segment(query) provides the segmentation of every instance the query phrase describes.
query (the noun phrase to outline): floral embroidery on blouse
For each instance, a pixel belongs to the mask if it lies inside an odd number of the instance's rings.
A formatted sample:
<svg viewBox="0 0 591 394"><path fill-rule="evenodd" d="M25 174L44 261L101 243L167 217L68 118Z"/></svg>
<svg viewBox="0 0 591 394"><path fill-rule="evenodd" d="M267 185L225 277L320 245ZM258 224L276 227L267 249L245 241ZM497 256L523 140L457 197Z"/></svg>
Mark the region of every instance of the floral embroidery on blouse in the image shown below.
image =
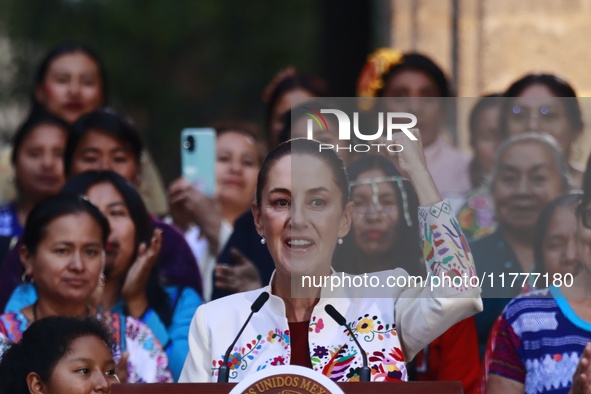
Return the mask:
<svg viewBox="0 0 591 394"><path fill-rule="evenodd" d="M263 344L268 343L262 337L262 335L257 335L257 337L243 346L236 345L230 354L228 359L229 379L235 379L238 375L238 369L243 370L247 370L249 361L254 359L254 356L258 354L261 349ZM224 355L221 355L219 359L212 361L213 368L212 369L212 376L218 376L219 372L219 369L223 364ZM274 331L270 331L268 336L274 340L269 342L274 343L279 336L276 332L281 332L277 329ZM279 342L283 340L282 335L278 341ZM287 330L286 334L288 337L289 333ZM258 366L257 371L262 368ZM281 364L272 364L275 365L283 365Z"/></svg>
<svg viewBox="0 0 591 394"><path fill-rule="evenodd" d="M428 269L432 275L438 276L461 277L464 275L472 276L476 274L469 245L460 228L459 223L456 218L450 215L451 207L447 201L444 201L428 208L420 208L419 213L420 227L423 233L423 254ZM433 224L429 224L427 219L429 215L438 218L443 214L449 217L448 223ZM463 292L470 289L462 286L457 289Z"/></svg>
<svg viewBox="0 0 591 394"><path fill-rule="evenodd" d="M347 344L329 347L317 345L313 346L314 351L311 360L312 368L316 371L320 372L334 381L338 381L342 379L351 368L352 365L358 352L355 346L350 346Z"/></svg>
<svg viewBox="0 0 591 394"><path fill-rule="evenodd" d="M377 337L378 340L388 339L392 336L396 336L395 324L383 324L378 318L378 316L369 317L369 314L365 314L364 316L357 319L357 323L348 323L354 333L364 334L362 337L365 342L371 342Z"/></svg>
<svg viewBox="0 0 591 394"><path fill-rule="evenodd" d="M312 345L311 363L314 370L319 371L334 381L358 381L362 365L359 365L360 360L356 360L358 350L355 344L346 344L338 346L332 346ZM404 357L401 349L393 346L388 355L384 355L385 349L381 352L375 351L368 359L373 380L384 381L398 381L406 379L406 369L404 363ZM381 341L397 336L394 324L382 323L377 316L366 314L355 321L347 323L358 339L369 343L377 339ZM310 328L314 327L317 317L312 316ZM350 343L354 340L348 336L348 332L345 328L343 332L349 337Z"/></svg>
<svg viewBox="0 0 591 394"><path fill-rule="evenodd" d="M268 359L262 364L257 367L257 371L264 369L269 365L274 366L287 364L287 357L291 357L290 338L290 333L289 329L284 331L282 331L277 328L268 332L267 343L276 343L281 346L283 346L283 349L287 352L285 357L283 356L278 356Z"/></svg>
<svg viewBox="0 0 591 394"><path fill-rule="evenodd" d="M153 378L148 381L144 381L142 376L139 375L137 369L130 369L128 380L130 382L140 383L144 382L148 383L152 382L167 383L172 382L172 376L168 368L168 360L167 356L158 340L149 328L139 321L133 318L127 317L125 323L126 328L125 333L128 349L133 342L134 346L134 350L141 349L141 358L144 363L152 364L151 368L154 372Z"/></svg>
<svg viewBox="0 0 591 394"><path fill-rule="evenodd" d="M268 334L267 340L269 343L273 343L277 342L284 345L284 348L287 348L290 342L289 330L282 331L276 328L275 330L270 330Z"/></svg>
<svg viewBox="0 0 591 394"><path fill-rule="evenodd" d="M374 351L372 355L368 359L370 366L372 376L372 380L379 381L385 381L389 382L396 381L405 381L407 378L406 368L404 366L404 356L402 350L394 346L386 355L384 352Z"/></svg>
<svg viewBox="0 0 591 394"><path fill-rule="evenodd" d="M310 325L308 331L311 332L320 333L324 327L324 323L322 318L319 318L317 322L316 320L316 316L313 316L311 320Z"/></svg>

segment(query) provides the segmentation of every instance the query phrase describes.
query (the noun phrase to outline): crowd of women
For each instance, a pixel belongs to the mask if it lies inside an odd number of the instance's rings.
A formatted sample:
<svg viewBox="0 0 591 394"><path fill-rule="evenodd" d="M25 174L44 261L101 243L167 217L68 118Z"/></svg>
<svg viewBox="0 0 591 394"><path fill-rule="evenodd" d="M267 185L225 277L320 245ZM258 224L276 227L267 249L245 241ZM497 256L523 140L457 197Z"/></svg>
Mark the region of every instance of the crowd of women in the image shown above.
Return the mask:
<svg viewBox="0 0 591 394"><path fill-rule="evenodd" d="M0 209L0 392L7 393L109 392L112 383L216 381L222 367L228 366L231 383L268 366L291 364L309 367L336 381L358 381L364 377L363 358L368 356L371 381L460 380L466 393L591 393L591 276L591 165L584 171L574 165L574 145L584 129L582 110L572 85L553 74L529 74L518 78L506 91L482 96L471 108L468 124L472 157L452 146L448 133L452 93L447 75L428 56L383 48L370 55L358 79L358 95L389 110L413 112L417 117L416 142L411 143L399 132L391 138L405 147L401 152L374 154L319 149L320 143L338 145L338 126L330 116L325 133L316 133L317 141L306 139L308 114L325 106L331 91L322 79L288 68L273 78L262 94L266 112L263 134L251 123L233 120L216 123L216 192L212 198L181 177L162 190L157 171L131 118L107 106L107 74L98 56L85 46L65 44L51 50L41 62L34 79L30 113L15 132L8 154L15 179L0 186L3 196L12 196ZM504 287L487 284L441 287L396 287L378 295L366 289L296 289L297 279L309 275L328 276L342 272L352 276L370 273L378 277L463 277L486 273L495 278L526 272L528 278L551 278ZM250 312L250 305L265 291L271 297L242 334L226 363L222 356ZM363 345L365 356L324 309L330 304L339 311Z"/></svg>

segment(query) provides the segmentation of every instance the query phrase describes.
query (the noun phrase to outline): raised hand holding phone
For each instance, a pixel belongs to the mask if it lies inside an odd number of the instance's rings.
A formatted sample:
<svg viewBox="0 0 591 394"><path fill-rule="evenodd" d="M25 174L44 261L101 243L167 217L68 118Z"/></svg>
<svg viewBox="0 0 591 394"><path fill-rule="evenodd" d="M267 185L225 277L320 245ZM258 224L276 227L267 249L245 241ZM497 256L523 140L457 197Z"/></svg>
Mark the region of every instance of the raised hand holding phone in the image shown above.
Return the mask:
<svg viewBox="0 0 591 394"><path fill-rule="evenodd" d="M216 184L215 179L216 153L216 137L215 130L210 128L199 128L197 129L184 129L181 134L181 149L182 177L174 181L169 188L169 205L171 214L176 224L181 228L186 231L192 223L200 227L202 232L208 240L210 249L217 252L219 233L221 222L221 212L218 201L214 197Z"/></svg>
<svg viewBox="0 0 591 394"><path fill-rule="evenodd" d="M215 130L211 128L190 128L182 130L181 137L181 153L182 175L191 185L209 197L213 197L215 190L216 135Z"/></svg>

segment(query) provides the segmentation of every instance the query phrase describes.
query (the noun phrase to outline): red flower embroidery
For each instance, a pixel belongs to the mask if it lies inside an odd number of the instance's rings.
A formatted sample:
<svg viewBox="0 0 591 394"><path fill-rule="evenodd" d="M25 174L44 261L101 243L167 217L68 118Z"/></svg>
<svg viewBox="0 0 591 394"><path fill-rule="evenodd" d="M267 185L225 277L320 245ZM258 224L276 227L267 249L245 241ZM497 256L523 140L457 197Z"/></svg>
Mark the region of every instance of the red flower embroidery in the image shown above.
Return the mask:
<svg viewBox="0 0 591 394"><path fill-rule="evenodd" d="M315 332L318 333L324 328L324 324L322 318L321 319L320 318L316 324L315 328Z"/></svg>

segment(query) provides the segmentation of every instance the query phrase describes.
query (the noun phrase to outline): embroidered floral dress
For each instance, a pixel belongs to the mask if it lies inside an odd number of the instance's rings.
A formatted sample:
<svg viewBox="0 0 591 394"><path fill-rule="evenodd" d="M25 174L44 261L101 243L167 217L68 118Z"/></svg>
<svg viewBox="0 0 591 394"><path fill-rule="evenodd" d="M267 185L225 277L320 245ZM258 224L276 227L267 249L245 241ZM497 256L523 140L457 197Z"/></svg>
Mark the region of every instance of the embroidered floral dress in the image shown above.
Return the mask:
<svg viewBox="0 0 591 394"><path fill-rule="evenodd" d="M466 237L469 241L483 237L493 233L496 227L496 222L494 216L494 203L488 187L486 186L481 186L470 193L464 206L459 210L458 219L463 232Z"/></svg>
<svg viewBox="0 0 591 394"><path fill-rule="evenodd" d="M172 376L168 369L168 359L159 342L149 328L139 321L133 318L115 313L103 316L96 316L105 321L106 325L110 327L117 347L114 355L115 361L119 360L123 352L129 352L128 365L128 383L139 383L172 382ZM0 355L7 349L11 342L19 342L30 323L21 311L17 313L6 313L0 316Z"/></svg>
<svg viewBox="0 0 591 394"><path fill-rule="evenodd" d="M340 287L332 292L322 289L320 298L312 313L308 331L309 352L312 368L335 381L354 381L359 379L362 357L359 350L344 328L339 326L324 310L325 305L332 305L345 316L347 323L367 353L372 381L398 381L407 379L405 361L410 360L423 348L453 324L480 311L482 307L479 288L453 287L441 287L431 290L430 286L386 287L379 296L364 288ZM250 312L250 306L263 290L271 293L271 285L261 289L225 297L199 307L192 321L189 336L190 351L179 382L199 382L216 381L224 353ZM257 371L277 365L291 364L291 338L283 300L271 294L269 300L253 318L240 337L230 356L229 381L236 382ZM419 221L422 232L424 256L430 275L452 277L475 274L471 253L448 202L444 201L429 207L419 208ZM409 277L405 270L398 269L371 274L383 284L387 283L388 278ZM352 275L332 272L345 279L355 279Z"/></svg>

